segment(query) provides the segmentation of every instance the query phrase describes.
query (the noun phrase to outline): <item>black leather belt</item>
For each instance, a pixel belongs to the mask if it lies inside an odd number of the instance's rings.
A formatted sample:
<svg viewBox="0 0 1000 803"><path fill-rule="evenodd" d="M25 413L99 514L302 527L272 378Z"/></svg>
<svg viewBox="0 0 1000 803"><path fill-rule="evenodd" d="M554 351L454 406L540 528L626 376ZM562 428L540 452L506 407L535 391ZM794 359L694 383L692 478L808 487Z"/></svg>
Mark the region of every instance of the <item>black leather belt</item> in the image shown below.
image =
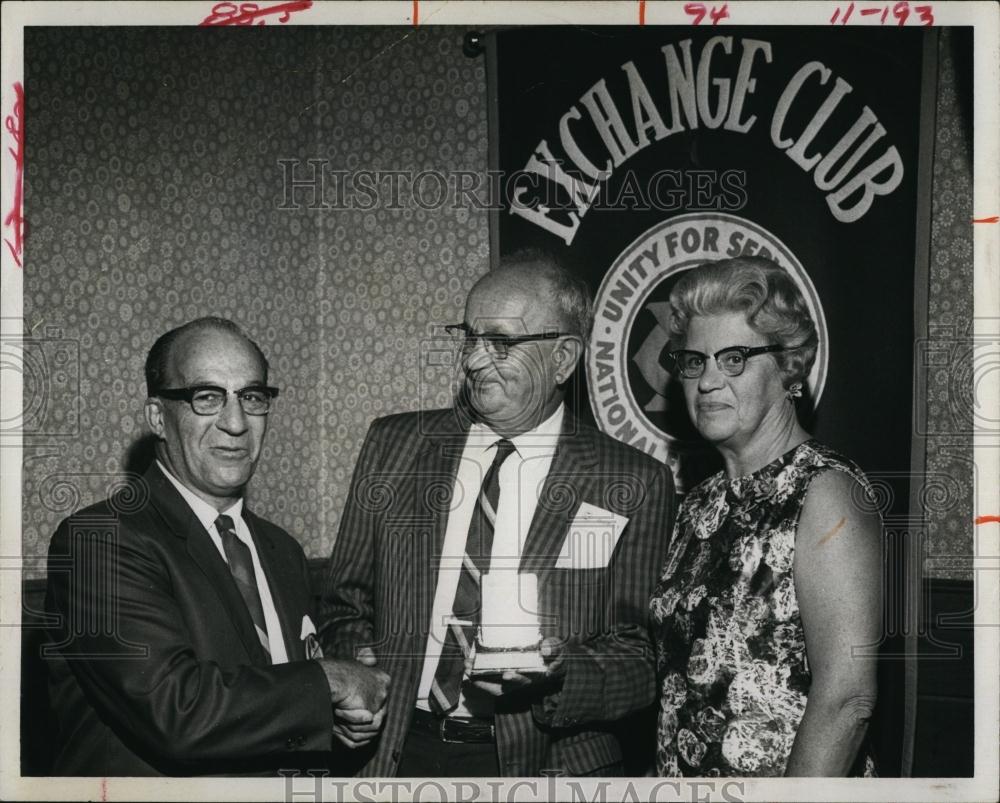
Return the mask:
<svg viewBox="0 0 1000 803"><path fill-rule="evenodd" d="M411 728L431 734L443 742L458 743L495 743L495 729L492 721L483 719L452 717L439 717L429 712L418 708L414 710Z"/></svg>

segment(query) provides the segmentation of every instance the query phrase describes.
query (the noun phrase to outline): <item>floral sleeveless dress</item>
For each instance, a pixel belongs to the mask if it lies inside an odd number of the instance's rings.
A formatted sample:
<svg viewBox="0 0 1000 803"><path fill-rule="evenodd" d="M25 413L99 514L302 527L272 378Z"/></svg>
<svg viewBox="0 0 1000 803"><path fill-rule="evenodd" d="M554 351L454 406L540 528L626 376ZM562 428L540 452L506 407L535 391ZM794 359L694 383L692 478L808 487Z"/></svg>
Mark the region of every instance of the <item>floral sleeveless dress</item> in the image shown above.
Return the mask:
<svg viewBox="0 0 1000 803"><path fill-rule="evenodd" d="M860 468L827 447L810 439L754 473L729 480L722 471L693 488L681 505L663 572L649 605L656 638L660 704L657 739L657 769L663 776L782 776L805 708L811 679L806 657L804 635L792 573L796 528L810 480L826 469L846 471L870 494L871 489ZM874 775L874 765L864 747L858 774Z"/></svg>

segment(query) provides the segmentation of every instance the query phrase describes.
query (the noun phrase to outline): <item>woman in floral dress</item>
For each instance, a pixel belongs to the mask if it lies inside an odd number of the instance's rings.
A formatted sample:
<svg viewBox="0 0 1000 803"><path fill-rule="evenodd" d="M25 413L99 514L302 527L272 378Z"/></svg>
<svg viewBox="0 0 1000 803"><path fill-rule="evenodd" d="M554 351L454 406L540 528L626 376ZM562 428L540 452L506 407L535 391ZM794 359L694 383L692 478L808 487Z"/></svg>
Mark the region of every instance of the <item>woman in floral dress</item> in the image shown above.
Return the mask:
<svg viewBox="0 0 1000 803"><path fill-rule="evenodd" d="M670 352L671 365L683 388L687 410L700 435L720 452L726 468L689 491L681 506L664 568L650 605L658 649L660 704L656 760L660 775L718 776L845 775L875 772L865 744L867 728L876 697L876 661L871 657L880 635L881 521L871 501L871 489L858 466L810 437L797 420L795 403L815 358L818 336L804 299L788 273L767 259L748 257L701 265L680 278L671 294L673 342L684 347Z"/></svg>

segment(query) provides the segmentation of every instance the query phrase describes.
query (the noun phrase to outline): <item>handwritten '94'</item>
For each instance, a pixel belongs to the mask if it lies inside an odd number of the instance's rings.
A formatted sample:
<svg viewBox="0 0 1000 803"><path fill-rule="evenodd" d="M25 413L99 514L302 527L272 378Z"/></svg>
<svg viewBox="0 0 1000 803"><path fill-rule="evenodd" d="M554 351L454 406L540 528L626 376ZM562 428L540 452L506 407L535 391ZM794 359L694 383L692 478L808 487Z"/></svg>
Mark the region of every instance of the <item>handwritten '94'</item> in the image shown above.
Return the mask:
<svg viewBox="0 0 1000 803"><path fill-rule="evenodd" d="M278 14L278 22L283 24L288 22L292 13L310 8L313 0L292 0L287 2L263 8L252 2L237 4L229 2L217 3L212 9L212 13L201 22L200 26L243 25L265 25L263 17Z"/></svg>
<svg viewBox="0 0 1000 803"><path fill-rule="evenodd" d="M926 26L934 26L933 5L910 6L908 2L903 1L891 5L857 8L858 15L856 22L871 18L872 23L876 20L881 24L885 24L889 21L902 26L909 20L914 24L922 24ZM855 3L851 2L845 6L838 6L830 19L830 24L847 24L856 11ZM890 12L893 17L890 21Z"/></svg>
<svg viewBox="0 0 1000 803"><path fill-rule="evenodd" d="M711 20L711 25L717 25L720 20L730 17L726 3L721 6L714 6L708 7L702 3L688 3L684 5L684 12L693 18L692 24L696 25L700 24L707 14Z"/></svg>

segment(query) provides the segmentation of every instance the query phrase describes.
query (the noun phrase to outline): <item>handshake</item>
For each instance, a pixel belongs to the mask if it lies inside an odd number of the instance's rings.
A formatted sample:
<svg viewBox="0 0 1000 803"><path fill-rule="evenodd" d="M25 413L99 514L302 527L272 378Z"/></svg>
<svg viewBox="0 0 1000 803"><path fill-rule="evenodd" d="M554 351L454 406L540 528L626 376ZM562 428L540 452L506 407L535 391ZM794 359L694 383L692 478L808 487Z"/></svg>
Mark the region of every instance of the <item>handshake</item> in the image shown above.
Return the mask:
<svg viewBox="0 0 1000 803"><path fill-rule="evenodd" d="M318 660L325 672L330 689L335 721L333 733L342 744L352 749L364 746L376 737L383 724L390 679L389 675L375 667L376 659L370 648L361 648L357 660L323 658Z"/></svg>

